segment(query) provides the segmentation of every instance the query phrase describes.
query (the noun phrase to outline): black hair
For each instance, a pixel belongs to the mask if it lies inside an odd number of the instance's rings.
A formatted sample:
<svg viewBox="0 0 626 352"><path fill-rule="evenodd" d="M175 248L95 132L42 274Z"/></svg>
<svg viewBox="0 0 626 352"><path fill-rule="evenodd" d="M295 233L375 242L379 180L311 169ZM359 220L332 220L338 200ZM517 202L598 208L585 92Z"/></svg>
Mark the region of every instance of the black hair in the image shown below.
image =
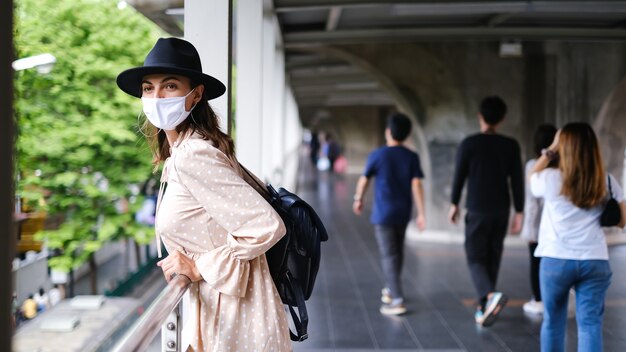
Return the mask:
<svg viewBox="0 0 626 352"><path fill-rule="evenodd" d="M550 124L541 124L536 130L534 134L533 140L534 144L534 152L536 157L541 156L542 149L549 147L553 141L557 131L556 127Z"/></svg>
<svg viewBox="0 0 626 352"><path fill-rule="evenodd" d="M480 109L479 111L483 118L485 122L489 125L495 125L502 121L506 115L507 109L506 103L498 96L488 96L483 99L480 105Z"/></svg>
<svg viewBox="0 0 626 352"><path fill-rule="evenodd" d="M389 128L392 138L397 141L401 142L405 140L409 135L411 131L411 122L409 118L405 115L401 113L395 113L388 117L387 123L387 127Z"/></svg>

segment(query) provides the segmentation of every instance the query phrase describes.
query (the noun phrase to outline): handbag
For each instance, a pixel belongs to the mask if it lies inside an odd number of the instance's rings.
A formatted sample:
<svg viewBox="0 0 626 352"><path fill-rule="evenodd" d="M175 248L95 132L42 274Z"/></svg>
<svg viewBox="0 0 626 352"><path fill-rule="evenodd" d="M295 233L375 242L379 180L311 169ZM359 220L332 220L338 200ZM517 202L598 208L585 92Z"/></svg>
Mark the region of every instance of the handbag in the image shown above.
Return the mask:
<svg viewBox="0 0 626 352"><path fill-rule="evenodd" d="M600 219L601 226L605 227L609 227L616 226L620 223L621 219L621 209L619 204L612 194L611 181L610 176L606 176L608 177L609 197L610 197L606 204L602 212Z"/></svg>

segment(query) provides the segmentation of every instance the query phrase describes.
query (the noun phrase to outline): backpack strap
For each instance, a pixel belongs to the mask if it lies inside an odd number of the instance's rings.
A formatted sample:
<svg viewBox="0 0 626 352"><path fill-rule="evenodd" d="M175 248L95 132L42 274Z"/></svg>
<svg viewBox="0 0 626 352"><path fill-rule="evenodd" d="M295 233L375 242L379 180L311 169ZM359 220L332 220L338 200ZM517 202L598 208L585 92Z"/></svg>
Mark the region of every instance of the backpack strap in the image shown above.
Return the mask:
<svg viewBox="0 0 626 352"><path fill-rule="evenodd" d="M290 336L292 341L302 342L308 338L307 328L308 324L308 315L302 290L299 284L293 280L291 273L287 272L286 274L287 280L289 284L288 287L296 301L298 310L298 315L290 304L289 309L295 326L297 335L290 330Z"/></svg>
<svg viewBox="0 0 626 352"><path fill-rule="evenodd" d="M266 201L270 201L271 197L266 187L261 180L240 163L237 163L241 169L245 174L243 178L247 183L257 191Z"/></svg>

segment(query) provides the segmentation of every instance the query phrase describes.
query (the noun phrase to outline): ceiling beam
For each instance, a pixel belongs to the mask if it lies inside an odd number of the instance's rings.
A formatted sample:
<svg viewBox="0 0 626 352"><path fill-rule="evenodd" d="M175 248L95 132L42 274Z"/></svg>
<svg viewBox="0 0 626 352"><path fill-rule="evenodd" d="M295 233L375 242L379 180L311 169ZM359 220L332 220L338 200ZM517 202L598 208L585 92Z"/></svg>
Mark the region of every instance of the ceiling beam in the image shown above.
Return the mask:
<svg viewBox="0 0 626 352"><path fill-rule="evenodd" d="M488 26L486 27L495 27L503 23L514 16L516 14L510 13L501 13L490 17L487 21L486 25Z"/></svg>
<svg viewBox="0 0 626 352"><path fill-rule="evenodd" d="M292 81L324 82L341 81L357 81L372 80L368 75L353 66L345 66L345 70L339 70L325 69L325 67L321 67L314 69L301 70L289 71L290 76Z"/></svg>
<svg viewBox="0 0 626 352"><path fill-rule="evenodd" d="M307 10L316 10L325 9L333 7L361 7L368 6L389 5L389 3L381 0L274 0L274 7L277 12L289 12ZM393 3L410 3L415 2L410 0L398 0Z"/></svg>
<svg viewBox="0 0 626 352"><path fill-rule="evenodd" d="M126 0L126 2L158 26L171 35L176 36L183 36L183 31L180 21L175 17L183 17L179 14L168 12L168 10L180 9L184 9L184 0Z"/></svg>
<svg viewBox="0 0 626 352"><path fill-rule="evenodd" d="M396 0L392 1L372 0L274 0L275 12L287 12L313 10L327 9L335 6L348 8L380 6L393 6L392 10L395 15L436 15L489 13L510 12L545 12L568 13L605 13L626 12L626 4L622 1L599 0L593 1L584 0L556 1L487 1L469 0Z"/></svg>
<svg viewBox="0 0 626 352"><path fill-rule="evenodd" d="M291 85L295 93L299 95L304 94L327 94L331 92L379 92L383 90L378 83L371 81L366 82L333 82L324 84L320 83L310 84L303 84Z"/></svg>
<svg viewBox="0 0 626 352"><path fill-rule="evenodd" d="M319 56L303 58L293 58L286 52L286 60L285 67L287 71L290 71L300 69L305 69L316 68L321 66L330 67L332 66L337 67L345 67L349 65L346 62L332 58L320 57Z"/></svg>
<svg viewBox="0 0 626 352"><path fill-rule="evenodd" d="M352 30L343 30L331 32L321 31L300 32L284 33L285 48L295 48L379 42L425 41L436 40L494 40L507 39L530 40L589 40L626 41L626 30L622 29L563 28L514 27L495 27L491 28L485 27L459 27L455 28L420 28L386 29Z"/></svg>
<svg viewBox="0 0 626 352"><path fill-rule="evenodd" d="M364 95L360 94L361 95L347 96L334 96L311 98L302 98L296 97L296 99L300 108L305 107L315 107L348 106L377 106L394 105L394 100L387 95L379 94Z"/></svg>

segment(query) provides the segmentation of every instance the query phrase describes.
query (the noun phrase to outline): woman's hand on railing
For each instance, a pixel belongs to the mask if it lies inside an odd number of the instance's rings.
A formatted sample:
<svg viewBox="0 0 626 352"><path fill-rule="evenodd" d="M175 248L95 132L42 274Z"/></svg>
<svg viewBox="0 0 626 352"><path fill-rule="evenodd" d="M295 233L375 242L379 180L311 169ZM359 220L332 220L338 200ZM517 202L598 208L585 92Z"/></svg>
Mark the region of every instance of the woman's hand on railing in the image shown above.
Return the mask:
<svg viewBox="0 0 626 352"><path fill-rule="evenodd" d="M166 280L169 282L175 275L183 275L189 278L193 282L203 280L193 260L182 253L178 251L174 251L164 259L156 263L162 270Z"/></svg>

